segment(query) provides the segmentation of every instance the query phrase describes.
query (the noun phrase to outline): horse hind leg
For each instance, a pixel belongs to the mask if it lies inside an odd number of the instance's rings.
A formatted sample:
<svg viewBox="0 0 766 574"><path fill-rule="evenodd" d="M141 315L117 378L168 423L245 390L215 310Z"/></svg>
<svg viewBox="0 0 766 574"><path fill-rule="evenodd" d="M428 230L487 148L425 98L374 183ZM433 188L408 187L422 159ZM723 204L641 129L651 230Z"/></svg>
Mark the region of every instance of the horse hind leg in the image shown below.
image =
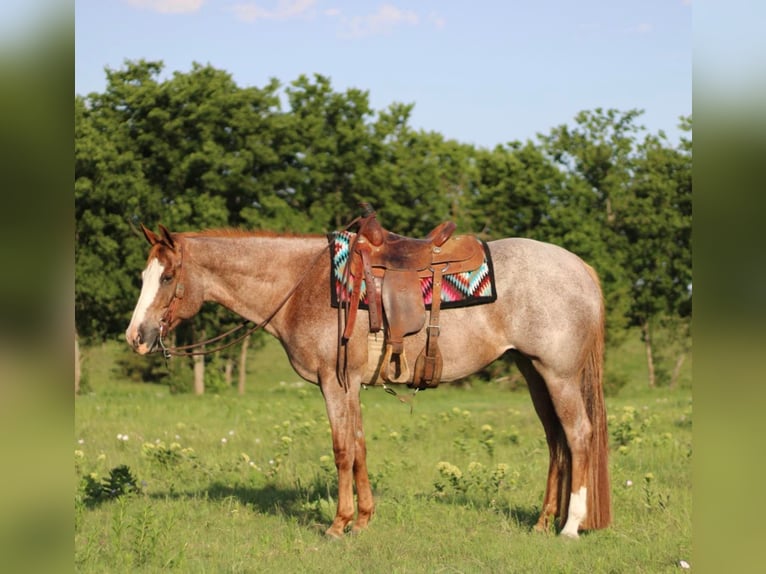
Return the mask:
<svg viewBox="0 0 766 574"><path fill-rule="evenodd" d="M555 410L565 434L571 455L571 478L570 499L567 506L567 518L561 533L566 536L577 538L579 529L598 529L607 527L612 519L609 468L607 419L603 390L603 336L597 333L577 375L566 377L556 377L555 373L547 372L537 366L545 381Z"/></svg>
<svg viewBox="0 0 766 574"><path fill-rule="evenodd" d="M536 531L547 532L555 519L565 515L569 499L569 492L571 484L571 456L564 431L559 420L544 380L528 358L515 352L514 360L525 379L537 414L544 427L549 453L549 465L544 499L540 516L534 528Z"/></svg>
<svg viewBox="0 0 766 574"><path fill-rule="evenodd" d="M577 538L579 529L584 525L588 512L588 492L590 465L592 428L580 389L580 377L566 378L556 378L550 376L545 377L551 400L567 442L570 459L563 461L569 465L569 484L565 491L570 495L566 505L560 504L560 508L566 508L566 513L560 512L560 518L567 517L560 534L572 538ZM560 497L559 503L564 503L564 497Z"/></svg>

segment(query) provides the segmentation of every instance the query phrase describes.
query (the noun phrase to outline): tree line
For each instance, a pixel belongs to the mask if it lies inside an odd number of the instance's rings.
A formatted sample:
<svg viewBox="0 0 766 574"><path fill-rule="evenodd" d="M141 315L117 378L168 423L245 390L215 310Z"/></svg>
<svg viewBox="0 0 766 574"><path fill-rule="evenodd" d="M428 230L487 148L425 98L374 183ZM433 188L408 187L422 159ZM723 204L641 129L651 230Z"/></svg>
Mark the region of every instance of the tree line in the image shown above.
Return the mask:
<svg viewBox="0 0 766 574"><path fill-rule="evenodd" d="M487 240L507 236L521 236L556 243L580 255L599 272L605 292L609 346L617 344L636 326L645 344L651 385L670 383L690 346L692 177L691 117L678 118L684 136L674 144L662 132L650 134L640 125L641 110L596 109L577 113L571 124L558 126L532 140L507 142L488 149L447 139L437 132L413 129L409 123L414 104L392 103L384 110L372 110L367 91L353 88L337 92L325 75L301 76L284 86L275 78L263 87L239 87L228 72L200 64L161 80L162 62L128 61L120 70L106 69L107 86L103 92L75 96L76 332L84 342L122 336L136 301L147 250L137 226L162 224L174 231L228 226L321 234L341 228L358 214L359 201L372 202L383 225L401 234L422 235L444 219L454 219L461 233L474 233ZM177 336L193 338L220 330L236 319L222 309L208 308ZM674 339L656 344L659 334Z"/></svg>

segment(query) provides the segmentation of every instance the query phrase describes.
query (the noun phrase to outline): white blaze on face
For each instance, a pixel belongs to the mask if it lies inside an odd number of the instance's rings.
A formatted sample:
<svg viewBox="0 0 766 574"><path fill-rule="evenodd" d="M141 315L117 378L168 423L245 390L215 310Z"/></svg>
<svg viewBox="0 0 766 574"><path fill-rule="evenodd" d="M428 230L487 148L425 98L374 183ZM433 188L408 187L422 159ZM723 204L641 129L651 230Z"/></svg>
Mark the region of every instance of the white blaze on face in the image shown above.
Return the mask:
<svg viewBox="0 0 766 574"><path fill-rule="evenodd" d="M159 289L160 285L160 281L164 268L160 263L158 259L154 258L149 263L147 267L142 274L142 289L130 323L126 332L126 337L131 346L138 337L138 328L144 321L147 310L154 300Z"/></svg>
<svg viewBox="0 0 766 574"><path fill-rule="evenodd" d="M579 538L578 531L580 525L586 516L587 510L587 489L584 485L576 492L571 493L569 505L567 521L561 532L562 535L574 538Z"/></svg>

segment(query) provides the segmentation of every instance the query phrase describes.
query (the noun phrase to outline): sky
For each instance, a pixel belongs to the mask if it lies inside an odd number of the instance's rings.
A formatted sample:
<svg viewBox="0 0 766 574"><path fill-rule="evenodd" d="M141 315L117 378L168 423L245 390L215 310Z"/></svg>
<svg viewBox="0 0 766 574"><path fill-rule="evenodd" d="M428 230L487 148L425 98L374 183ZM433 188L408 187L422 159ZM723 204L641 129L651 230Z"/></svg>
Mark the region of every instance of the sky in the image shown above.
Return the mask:
<svg viewBox="0 0 766 574"><path fill-rule="evenodd" d="M265 86L272 77L287 85L303 74L328 76L335 91L357 88L368 91L372 108L379 112L395 102L414 104L410 127L441 133L446 138L487 148L517 140L524 141L562 124L572 124L578 111L596 109L645 110L639 121L651 134L663 130L673 142L679 137L678 118L692 113L692 0L383 0L77 0L75 7L75 91L81 95L105 91L105 69L122 69L126 60L163 60L163 77L190 71L193 61L229 72L240 87Z"/></svg>

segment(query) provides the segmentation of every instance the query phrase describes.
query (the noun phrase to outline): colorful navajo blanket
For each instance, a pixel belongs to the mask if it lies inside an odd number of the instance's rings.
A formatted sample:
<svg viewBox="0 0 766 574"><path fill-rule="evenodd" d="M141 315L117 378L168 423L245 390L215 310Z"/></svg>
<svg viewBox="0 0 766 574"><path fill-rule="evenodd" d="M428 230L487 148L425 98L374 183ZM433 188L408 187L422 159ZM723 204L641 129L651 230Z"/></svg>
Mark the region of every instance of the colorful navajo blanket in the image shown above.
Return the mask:
<svg viewBox="0 0 766 574"><path fill-rule="evenodd" d="M497 298L492 262L487 244L483 242L485 257L483 263L474 271L443 275L441 294L441 308L455 308L493 302ZM344 283L346 276L346 268L349 258L349 246L355 234L347 231L331 234L330 238L332 257L331 278L332 307L338 307L340 301L349 301L353 285ZM430 308L432 297L432 277L421 278L421 290L426 307ZM367 309L366 283L361 277L360 308Z"/></svg>

